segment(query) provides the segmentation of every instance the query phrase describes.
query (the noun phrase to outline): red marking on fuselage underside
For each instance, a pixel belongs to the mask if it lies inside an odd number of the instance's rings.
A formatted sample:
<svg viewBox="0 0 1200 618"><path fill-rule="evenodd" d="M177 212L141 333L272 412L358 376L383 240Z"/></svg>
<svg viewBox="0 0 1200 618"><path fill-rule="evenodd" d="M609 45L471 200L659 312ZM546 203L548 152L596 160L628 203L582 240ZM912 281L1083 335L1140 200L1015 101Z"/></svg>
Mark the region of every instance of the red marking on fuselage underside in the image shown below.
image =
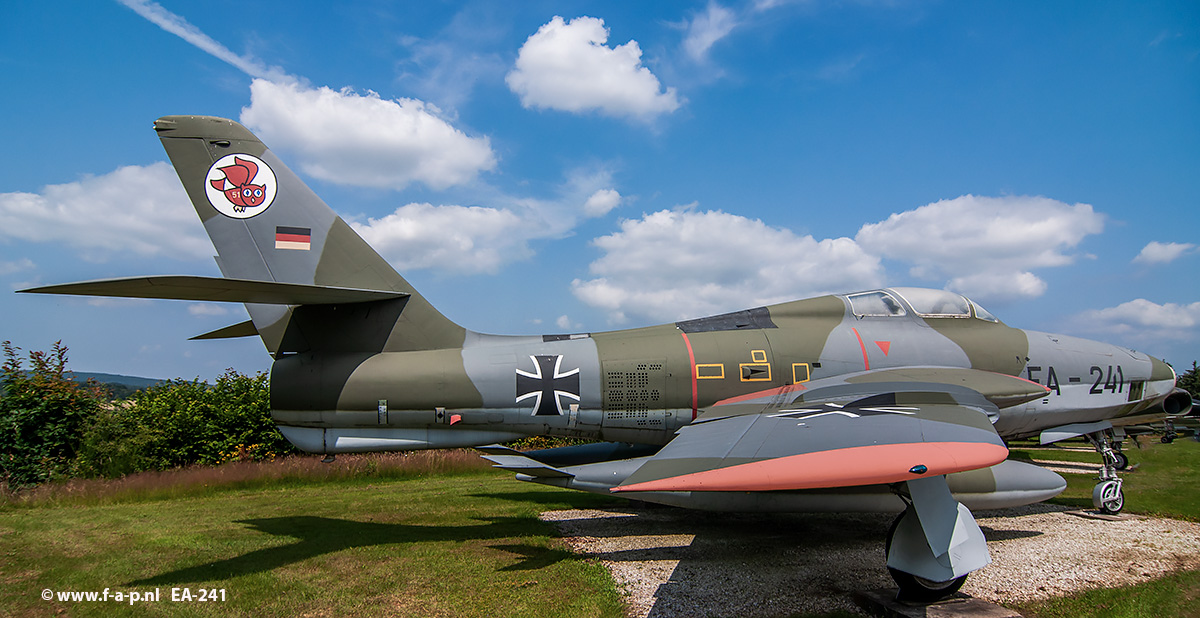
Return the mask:
<svg viewBox="0 0 1200 618"><path fill-rule="evenodd" d="M860 346L862 352L865 370L870 370L869 360L865 346L862 338L860 334L856 328L852 328Z"/></svg>
<svg viewBox="0 0 1200 618"><path fill-rule="evenodd" d="M830 488L895 483L920 478L988 467L1005 460L1009 452L1003 445L975 442L921 442L915 443L872 445L793 455L616 487L611 492L638 491L770 491ZM927 471L919 475L909 470L919 465L926 466Z"/></svg>
<svg viewBox="0 0 1200 618"><path fill-rule="evenodd" d="M1050 393L1052 390L1047 386L1022 377L1018 375L1012 376L1008 374L1000 374L1006 376L1015 378L1038 386L1045 390L1046 393Z"/></svg>
<svg viewBox="0 0 1200 618"><path fill-rule="evenodd" d="M890 345L890 341L875 341L876 344L881 350L886 357L889 353Z"/></svg>
<svg viewBox="0 0 1200 618"><path fill-rule="evenodd" d="M692 399L692 420L694 421L698 414L698 393L697 374L695 358L692 346L686 332L680 332L686 345L689 357L691 381Z"/></svg>
<svg viewBox="0 0 1200 618"><path fill-rule="evenodd" d="M720 400L712 405L717 406L739 403L757 399L777 396L790 393L794 391L806 390L806 387L801 384L791 384L783 386Z"/></svg>

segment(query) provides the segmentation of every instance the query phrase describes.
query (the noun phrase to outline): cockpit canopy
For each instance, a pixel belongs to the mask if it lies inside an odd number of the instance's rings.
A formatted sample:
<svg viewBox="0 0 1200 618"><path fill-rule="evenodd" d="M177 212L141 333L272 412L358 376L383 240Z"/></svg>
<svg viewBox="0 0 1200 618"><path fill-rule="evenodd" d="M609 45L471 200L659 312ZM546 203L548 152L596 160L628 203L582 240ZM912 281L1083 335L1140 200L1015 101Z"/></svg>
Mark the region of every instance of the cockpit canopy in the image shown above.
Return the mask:
<svg viewBox="0 0 1200 618"><path fill-rule="evenodd" d="M898 287L847 295L852 311L856 317L894 317L905 316L910 311L923 318L974 318L990 322L999 323L998 319L980 305L958 294L949 291L921 288Z"/></svg>

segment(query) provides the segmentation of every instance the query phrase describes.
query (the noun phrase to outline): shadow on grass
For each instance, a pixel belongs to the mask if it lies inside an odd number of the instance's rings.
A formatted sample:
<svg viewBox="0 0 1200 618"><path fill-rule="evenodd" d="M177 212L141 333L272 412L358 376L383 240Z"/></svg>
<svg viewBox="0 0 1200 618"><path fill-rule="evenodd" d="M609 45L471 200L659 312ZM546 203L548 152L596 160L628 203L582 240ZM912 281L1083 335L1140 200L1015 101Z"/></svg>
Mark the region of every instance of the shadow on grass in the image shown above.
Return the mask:
<svg viewBox="0 0 1200 618"><path fill-rule="evenodd" d="M538 570L564 560L574 558L575 554L570 551L523 544L509 544L505 545L491 545L490 548L525 557L522 561L499 569L501 571L515 571Z"/></svg>
<svg viewBox="0 0 1200 618"><path fill-rule="evenodd" d="M518 502L523 502L541 505L547 509L579 509L613 507L628 505L630 501L625 499L569 490L555 489L469 494L473 498L484 498Z"/></svg>
<svg viewBox="0 0 1200 618"><path fill-rule="evenodd" d="M1007 459L1025 462L1026 463L1034 463L1034 459L1029 452L1011 447Z"/></svg>
<svg viewBox="0 0 1200 618"><path fill-rule="evenodd" d="M244 575L265 572L318 556L348 549L393 544L476 541L513 538L541 532L530 527L537 521L521 517L502 517L485 519L483 525L449 526L374 523L310 516L299 516L245 520L237 521L253 530L274 536L297 537L299 541L283 546L265 548L216 562L193 566L129 582L127 586L163 585L225 580ZM570 556L568 552L527 545L498 545L498 549L525 556L525 560L504 570L533 569L548 565Z"/></svg>

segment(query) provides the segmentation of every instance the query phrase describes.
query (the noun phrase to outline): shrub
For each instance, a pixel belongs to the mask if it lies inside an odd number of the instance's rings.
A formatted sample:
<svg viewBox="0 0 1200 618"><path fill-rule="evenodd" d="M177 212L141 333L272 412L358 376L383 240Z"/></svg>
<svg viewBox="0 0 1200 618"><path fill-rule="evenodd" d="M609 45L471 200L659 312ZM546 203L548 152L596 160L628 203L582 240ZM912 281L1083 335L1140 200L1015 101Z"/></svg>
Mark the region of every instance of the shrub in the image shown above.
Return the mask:
<svg viewBox="0 0 1200 618"><path fill-rule="evenodd" d="M77 472L82 476L113 477L136 472L167 469L192 465L213 465L235 460L267 460L297 451L278 432L270 416L268 379L265 373L248 376L229 369L212 385L199 381L176 380L159 384L137 392L128 400L102 410L86 428L77 464Z"/></svg>
<svg viewBox="0 0 1200 618"><path fill-rule="evenodd" d="M5 340L3 344L5 358L0 374L3 380L3 395L0 399L0 477L10 488L19 488L37 484L67 474L78 450L83 427L100 409L103 395L94 383L80 385L71 381L66 375L67 348L57 341L49 353L39 351L29 352L31 369L26 371L18 354L20 349Z"/></svg>

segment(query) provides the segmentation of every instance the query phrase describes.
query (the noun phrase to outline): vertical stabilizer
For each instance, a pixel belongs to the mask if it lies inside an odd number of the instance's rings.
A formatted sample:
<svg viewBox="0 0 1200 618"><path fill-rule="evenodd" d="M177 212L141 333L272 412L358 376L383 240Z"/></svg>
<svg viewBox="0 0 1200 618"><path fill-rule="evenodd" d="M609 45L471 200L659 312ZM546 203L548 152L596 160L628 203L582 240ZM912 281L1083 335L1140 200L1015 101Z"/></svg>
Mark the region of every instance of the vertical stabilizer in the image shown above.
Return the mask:
<svg viewBox="0 0 1200 618"><path fill-rule="evenodd" d="M227 119L199 116L168 116L156 120L154 126L218 254L217 260L224 277L410 293L407 298L346 306L339 314L339 306L324 305L292 307L246 304L255 327L272 355L313 350L366 352L432 349L461 346L466 332L431 306L421 295L244 126Z"/></svg>

